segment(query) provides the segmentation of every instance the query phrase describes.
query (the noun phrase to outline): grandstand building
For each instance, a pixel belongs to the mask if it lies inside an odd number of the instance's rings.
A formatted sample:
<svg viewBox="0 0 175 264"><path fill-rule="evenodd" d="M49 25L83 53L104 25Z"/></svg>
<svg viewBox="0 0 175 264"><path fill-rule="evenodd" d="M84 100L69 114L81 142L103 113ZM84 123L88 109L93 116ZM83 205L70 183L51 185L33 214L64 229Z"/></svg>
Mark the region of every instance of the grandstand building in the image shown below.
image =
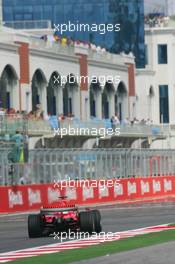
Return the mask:
<svg viewBox="0 0 175 264"><path fill-rule="evenodd" d="M63 45L60 43L42 39L38 37L25 32L3 28L0 34L0 58L2 62L0 66L0 98L1 108L6 110L9 113L26 113L29 117L29 133L31 137L35 136L37 140L33 140L31 147L34 147L38 140L43 136L53 137L53 132L48 124L51 116L55 116L59 118L62 127L67 127L71 125L73 127L105 128L111 126L111 117L117 115L120 123L114 125L121 125L121 136L103 138L97 145L103 147L131 147L134 142L140 139L139 144L143 144L143 146L150 146L155 139L165 139L167 131L162 131L159 126L161 122L166 123L173 122L173 111L170 117L167 108L168 102L166 98L159 97L159 89L165 89L166 90L170 83L165 75L161 83L155 80L158 77L155 72L161 69L155 68L157 64L152 64L144 70L136 70L135 65L134 58L132 54L127 55L123 53L119 55L110 53L102 49L93 51L93 46L88 46L82 43L74 43L74 46ZM52 146L56 147L81 147L89 137L78 138L73 137L71 142L66 136L64 141L61 137L58 146L54 140L52 142L46 139L44 145L48 147ZM41 147L44 142L40 141L37 146ZM89 78L81 79L80 76L86 76ZM166 64L162 70L166 73ZM159 112L159 104L161 107L161 115ZM161 84L165 88L158 88ZM163 90L163 97L167 93Z"/></svg>
<svg viewBox="0 0 175 264"><path fill-rule="evenodd" d="M146 69L136 69L133 53L112 54L103 48L77 41L68 44L57 40L50 31L41 38L41 30L16 30L3 27L0 33L0 57L1 61L0 70L0 108L11 114L26 113L29 118L29 125L28 129L30 137L37 137L32 142L31 147L81 147L90 137L77 138L65 137L65 141L61 138L58 144L50 139L53 135L53 123L49 125L50 117L56 117L60 122L59 126L63 127L104 128L111 126L111 118L117 115L118 123L114 124L120 126L121 132L121 137L108 137L96 142L95 146L106 147L163 147L173 147L174 102L174 89L173 56L170 55L174 52L174 33L173 22L166 19L153 25L148 23L145 29L146 39ZM93 141L100 136L93 136Z"/></svg>
<svg viewBox="0 0 175 264"><path fill-rule="evenodd" d="M66 119L87 122L93 121L93 123L89 123L92 128L95 124L94 121L110 120L116 113L121 121L127 118L134 119L135 99L135 66L133 54L126 55L124 53L120 55L112 54L103 50L95 51L88 46L81 43L70 46L66 46L56 42L43 40L36 36L31 36L29 33L3 28L0 34L0 57L2 62L0 66L0 99L1 107L10 113L23 112L29 114L30 118L37 117L42 117L43 120L48 120L49 116L62 116ZM41 129L41 124L37 122L33 125L31 133L37 133L39 137L47 132L45 129ZM84 79L80 79L81 76L89 77ZM63 76L64 83L61 81ZM109 76L110 80L106 80ZM104 127L104 123L100 126Z"/></svg>

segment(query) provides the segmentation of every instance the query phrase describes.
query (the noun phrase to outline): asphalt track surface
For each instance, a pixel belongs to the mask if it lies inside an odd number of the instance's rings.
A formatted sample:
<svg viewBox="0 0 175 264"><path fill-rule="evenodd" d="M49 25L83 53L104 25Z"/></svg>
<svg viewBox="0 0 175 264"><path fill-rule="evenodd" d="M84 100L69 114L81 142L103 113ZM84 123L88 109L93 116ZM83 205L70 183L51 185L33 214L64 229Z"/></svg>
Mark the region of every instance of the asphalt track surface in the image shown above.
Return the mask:
<svg viewBox="0 0 175 264"><path fill-rule="evenodd" d="M100 210L102 217L102 223L103 231L107 232L126 231L126 230L139 228L168 223L175 223L175 205L170 205L168 206L161 206L133 208L108 208ZM23 249L50 244L57 243L60 241L51 237L47 237L32 239L28 239L27 228L27 215L20 215L9 216L0 216L0 253L4 253L10 251L18 250Z"/></svg>

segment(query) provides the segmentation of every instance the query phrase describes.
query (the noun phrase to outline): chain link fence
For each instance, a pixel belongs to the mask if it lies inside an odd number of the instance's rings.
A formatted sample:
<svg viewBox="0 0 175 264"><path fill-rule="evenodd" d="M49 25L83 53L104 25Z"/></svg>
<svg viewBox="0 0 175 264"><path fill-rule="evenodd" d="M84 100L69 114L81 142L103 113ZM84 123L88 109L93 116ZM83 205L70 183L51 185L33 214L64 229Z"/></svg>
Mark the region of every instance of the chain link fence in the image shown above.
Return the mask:
<svg viewBox="0 0 175 264"><path fill-rule="evenodd" d="M9 162L8 158L10 150L6 149L0 149L0 185L10 185L36 183L50 183L50 182L73 179L96 179L123 178L157 176L175 175L175 150L169 150L131 149L94 149L90 150L74 149L39 149L31 150L29 154L29 163L13 163Z"/></svg>
<svg viewBox="0 0 175 264"><path fill-rule="evenodd" d="M10 179L11 177L9 179L10 173L8 161L8 157L11 150L11 149L6 147L1 146L0 151L0 185L8 185L6 184L10 185Z"/></svg>

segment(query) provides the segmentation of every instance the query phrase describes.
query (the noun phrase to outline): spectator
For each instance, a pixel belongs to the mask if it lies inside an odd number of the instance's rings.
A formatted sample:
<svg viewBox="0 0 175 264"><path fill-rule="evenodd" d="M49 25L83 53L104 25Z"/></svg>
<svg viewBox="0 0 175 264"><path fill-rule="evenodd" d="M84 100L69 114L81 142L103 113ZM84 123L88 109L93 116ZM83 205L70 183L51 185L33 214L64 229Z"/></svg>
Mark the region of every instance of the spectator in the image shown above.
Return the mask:
<svg viewBox="0 0 175 264"><path fill-rule="evenodd" d="M124 125L128 125L131 124L131 123L128 117L124 119L123 122Z"/></svg>
<svg viewBox="0 0 175 264"><path fill-rule="evenodd" d="M74 46L74 42L72 37L69 37L67 40L67 45L72 46Z"/></svg>
<svg viewBox="0 0 175 264"><path fill-rule="evenodd" d="M111 118L111 126L114 131L115 129L115 117L113 115Z"/></svg>
<svg viewBox="0 0 175 264"><path fill-rule="evenodd" d="M0 116L4 116L5 114L5 109L1 108L0 109Z"/></svg>
<svg viewBox="0 0 175 264"><path fill-rule="evenodd" d="M146 124L146 120L144 119L143 118L140 122L141 125L145 125Z"/></svg>
<svg viewBox="0 0 175 264"><path fill-rule="evenodd" d="M64 36L61 40L61 45L66 46L67 44L67 38Z"/></svg>
<svg viewBox="0 0 175 264"><path fill-rule="evenodd" d="M148 118L146 121L146 125L151 125L151 120Z"/></svg>
<svg viewBox="0 0 175 264"><path fill-rule="evenodd" d="M115 114L114 119L114 124L116 125L120 124L120 121L117 115L118 114Z"/></svg>
<svg viewBox="0 0 175 264"><path fill-rule="evenodd" d="M41 114L43 111L42 112L42 108L41 104L37 104L36 107L37 108L36 113L36 118L39 119L40 119Z"/></svg>
<svg viewBox="0 0 175 264"><path fill-rule="evenodd" d="M45 41L47 41L48 40L47 35L45 35L40 38L41 39Z"/></svg>
<svg viewBox="0 0 175 264"><path fill-rule="evenodd" d="M63 121L65 118L63 114L63 113L59 115L58 118L59 121Z"/></svg>
<svg viewBox="0 0 175 264"><path fill-rule="evenodd" d="M131 125L138 124L139 122L139 121L136 117L131 121Z"/></svg>

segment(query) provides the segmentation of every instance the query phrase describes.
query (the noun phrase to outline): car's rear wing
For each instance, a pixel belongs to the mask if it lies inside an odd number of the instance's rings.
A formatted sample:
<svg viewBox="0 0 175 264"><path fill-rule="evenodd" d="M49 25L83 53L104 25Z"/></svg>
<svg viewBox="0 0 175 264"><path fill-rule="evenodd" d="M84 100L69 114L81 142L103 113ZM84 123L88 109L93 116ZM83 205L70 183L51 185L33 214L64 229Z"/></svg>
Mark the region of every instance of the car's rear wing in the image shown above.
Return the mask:
<svg viewBox="0 0 175 264"><path fill-rule="evenodd" d="M41 214L46 214L46 213L48 214L52 214L54 212L62 212L73 211L77 211L78 209L78 207L74 207L70 208L71 207L66 207L64 208L42 208L40 211Z"/></svg>

